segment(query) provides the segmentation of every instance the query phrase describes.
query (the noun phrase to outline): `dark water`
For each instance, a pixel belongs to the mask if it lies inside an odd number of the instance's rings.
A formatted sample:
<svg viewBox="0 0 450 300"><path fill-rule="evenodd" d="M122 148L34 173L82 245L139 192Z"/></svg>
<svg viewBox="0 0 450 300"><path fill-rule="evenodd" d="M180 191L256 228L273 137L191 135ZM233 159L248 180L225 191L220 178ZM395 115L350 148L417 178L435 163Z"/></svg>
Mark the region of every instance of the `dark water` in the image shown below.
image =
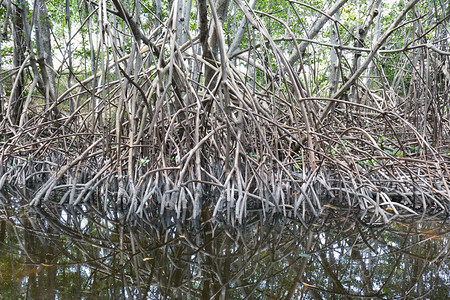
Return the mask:
<svg viewBox="0 0 450 300"><path fill-rule="evenodd" d="M263 222L258 212L243 225L235 227L223 221L205 222L199 228L160 220L145 218L131 222L125 221L125 215L91 206L67 207L56 205L46 205L39 209L29 208L21 202L20 196L13 197L2 194L0 200L0 299L415 299L448 299L450 294L449 241L450 225L443 219L422 219L394 220L387 224L374 222L370 227L348 211L325 207L322 215L308 224L302 224L294 220L272 217Z"/></svg>

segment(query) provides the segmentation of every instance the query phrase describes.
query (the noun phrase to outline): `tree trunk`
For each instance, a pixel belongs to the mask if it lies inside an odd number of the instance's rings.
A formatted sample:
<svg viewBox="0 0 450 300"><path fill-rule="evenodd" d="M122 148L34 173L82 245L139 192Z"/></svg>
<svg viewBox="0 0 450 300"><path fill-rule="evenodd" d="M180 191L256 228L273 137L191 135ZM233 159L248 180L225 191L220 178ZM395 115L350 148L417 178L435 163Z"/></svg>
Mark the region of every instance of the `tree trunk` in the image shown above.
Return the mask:
<svg viewBox="0 0 450 300"><path fill-rule="evenodd" d="M374 45L368 56L364 62L359 69L355 71L355 72L349 80L345 82L341 88L334 94L332 98L337 99L346 93L349 89L367 68L369 64L374 58L377 54L379 50L388 38L390 36L397 30L400 23L409 11L416 5L419 0L412 0L407 3L405 7L398 16L388 29L382 36ZM320 120L324 120L327 116L330 111L335 105L336 102L329 102L321 114Z"/></svg>
<svg viewBox="0 0 450 300"><path fill-rule="evenodd" d="M358 47L362 48L366 46L365 40L370 28L379 12L377 8L381 5L381 0L376 0L373 6L374 8L371 13L359 29L358 32L357 37L353 45L358 48ZM355 51L352 70L354 72L359 69L361 60L361 51ZM357 95L358 91L355 85L351 93L351 99L359 103L359 96ZM370 72L368 75L370 76Z"/></svg>
<svg viewBox="0 0 450 300"><path fill-rule="evenodd" d="M49 108L53 106L51 112L52 116L50 117L53 119L57 117L58 113L57 107L53 105L56 102L57 96L53 60L53 54L51 48L51 24L48 17L47 7L46 6L45 1L40 0L36 0L33 13L34 17L34 22L36 37L37 61L39 65L42 76L43 86L45 92L44 96L46 100L46 107Z"/></svg>
<svg viewBox="0 0 450 300"><path fill-rule="evenodd" d="M208 10L207 5L207 0L199 0L198 4L199 20L199 37L202 48L202 57L209 63L213 64L214 58L210 47L208 42L209 32L208 23L209 25L207 14ZM214 69L209 66L205 64L204 68L205 68L204 72L205 76L205 86L208 87L212 86L211 81L215 73Z"/></svg>
<svg viewBox="0 0 450 300"><path fill-rule="evenodd" d="M72 52L71 41L72 35L71 28L70 7L70 1L66 0L65 5L65 19L68 29L68 41L67 45L68 57L68 79L67 85L69 90L71 88L71 84L73 68L72 63ZM75 109L73 98L69 98L69 112L71 115L74 111Z"/></svg>
<svg viewBox="0 0 450 300"><path fill-rule="evenodd" d="M307 36L308 39L312 39L316 36L331 17L349 0L340 0L323 15L316 21L314 26L308 31ZM299 45L299 51L295 51L289 58L288 61L290 65L294 65L297 60L305 53L306 49L310 42L304 41Z"/></svg>
<svg viewBox="0 0 450 300"><path fill-rule="evenodd" d="M7 4L12 16L12 28L14 52L13 57L13 68L18 70L16 74L13 78L13 87L9 101L8 112L8 116L13 124L18 125L25 98L24 95L24 74L21 68L25 61L26 46L25 33L25 28L23 16L23 11L26 1L22 0L15 5L12 5L10 0Z"/></svg>
<svg viewBox="0 0 450 300"><path fill-rule="evenodd" d="M248 23L247 18L244 17L244 18L241 22L237 31L233 36L233 40L230 46L229 47L227 54L228 57L231 58L238 52L239 48L240 45L243 39L245 32L247 29L247 25ZM249 5L252 9L255 7L257 0L250 0Z"/></svg>
<svg viewBox="0 0 450 300"><path fill-rule="evenodd" d="M339 63L340 59L339 58L339 54L337 49L333 47L333 48L329 49L331 50L330 57L330 62L329 85L329 94L330 96L334 94L337 89L338 85L338 78L340 66L341 64ZM335 23L332 27L331 32L331 43L337 45L339 41L338 39L339 35L337 31L337 26L336 28ZM339 20L340 18L340 11L339 9L336 13L336 19Z"/></svg>
<svg viewBox="0 0 450 300"><path fill-rule="evenodd" d="M379 12L376 19L375 24L375 29L374 29L372 41L374 43L378 40L381 33L381 26L382 20L381 15L382 17L381 8L381 1L378 1L376 5L377 5L376 8ZM372 89L372 85L374 76L374 63L372 60L369 65L367 71L368 76L363 81L366 86L370 89Z"/></svg>

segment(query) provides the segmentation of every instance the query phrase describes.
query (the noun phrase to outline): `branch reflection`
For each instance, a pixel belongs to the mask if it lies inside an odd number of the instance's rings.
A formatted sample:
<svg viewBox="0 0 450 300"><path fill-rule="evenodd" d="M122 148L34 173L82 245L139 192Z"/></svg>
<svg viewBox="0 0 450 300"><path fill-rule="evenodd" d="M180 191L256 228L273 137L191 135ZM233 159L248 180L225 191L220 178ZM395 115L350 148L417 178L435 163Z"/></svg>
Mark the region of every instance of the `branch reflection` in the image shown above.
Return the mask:
<svg viewBox="0 0 450 300"><path fill-rule="evenodd" d="M183 224L176 222L170 212L160 219L145 217L126 222L126 214L116 209L105 210L94 205L62 206L50 203L39 209L19 205L21 195L1 197L3 205L0 211L0 289L5 300L21 295L33 299L84 299L93 296L100 299L343 299L446 298L450 292L449 247L449 227L443 219L412 220L394 220L388 223L372 221L370 225L352 213L332 207L325 207L321 216L306 222L273 216L264 221L257 210L245 225L232 225L224 220L211 220L196 224L188 221Z"/></svg>

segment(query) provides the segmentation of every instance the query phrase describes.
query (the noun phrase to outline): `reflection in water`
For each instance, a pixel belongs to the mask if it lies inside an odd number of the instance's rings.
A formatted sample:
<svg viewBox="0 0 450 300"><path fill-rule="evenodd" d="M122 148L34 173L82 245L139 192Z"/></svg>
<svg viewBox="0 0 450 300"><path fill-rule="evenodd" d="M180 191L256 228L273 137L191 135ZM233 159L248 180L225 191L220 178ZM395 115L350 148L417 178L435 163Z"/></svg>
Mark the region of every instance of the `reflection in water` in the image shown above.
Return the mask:
<svg viewBox="0 0 450 300"><path fill-rule="evenodd" d="M445 299L450 294L449 245L449 227L444 220L405 220L368 225L348 212L326 206L323 215L306 225L289 219L274 217L265 222L257 212L243 226L232 226L223 221L205 222L198 226L175 223L170 217L153 220L144 218L130 222L125 222L125 216L116 210L105 211L94 206L69 207L48 204L40 209L19 206L19 198L1 196L0 223L0 299L226 299L384 299L407 298Z"/></svg>

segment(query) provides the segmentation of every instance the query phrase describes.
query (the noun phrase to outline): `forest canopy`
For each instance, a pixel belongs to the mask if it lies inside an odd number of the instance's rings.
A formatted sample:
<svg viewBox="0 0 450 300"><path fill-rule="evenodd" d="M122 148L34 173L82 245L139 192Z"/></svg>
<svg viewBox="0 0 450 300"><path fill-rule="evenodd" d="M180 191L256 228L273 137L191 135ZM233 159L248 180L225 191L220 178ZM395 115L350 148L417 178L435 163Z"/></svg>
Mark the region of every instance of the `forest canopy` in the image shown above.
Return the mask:
<svg viewBox="0 0 450 300"><path fill-rule="evenodd" d="M256 208L296 216L317 215L326 201L368 210L387 220L391 214L415 214L420 210L443 210L449 205L450 119L450 39L449 24L450 2L442 0L422 1L341 0L337 1L242 0L112 1L67 0L63 1L0 0L0 185L27 186L35 190L30 204L37 205L55 195L61 203L78 204L96 195L104 203L122 203L133 216L149 208L157 215L171 210L178 218L199 217L206 207L212 217L225 213L242 221L249 209Z"/></svg>

